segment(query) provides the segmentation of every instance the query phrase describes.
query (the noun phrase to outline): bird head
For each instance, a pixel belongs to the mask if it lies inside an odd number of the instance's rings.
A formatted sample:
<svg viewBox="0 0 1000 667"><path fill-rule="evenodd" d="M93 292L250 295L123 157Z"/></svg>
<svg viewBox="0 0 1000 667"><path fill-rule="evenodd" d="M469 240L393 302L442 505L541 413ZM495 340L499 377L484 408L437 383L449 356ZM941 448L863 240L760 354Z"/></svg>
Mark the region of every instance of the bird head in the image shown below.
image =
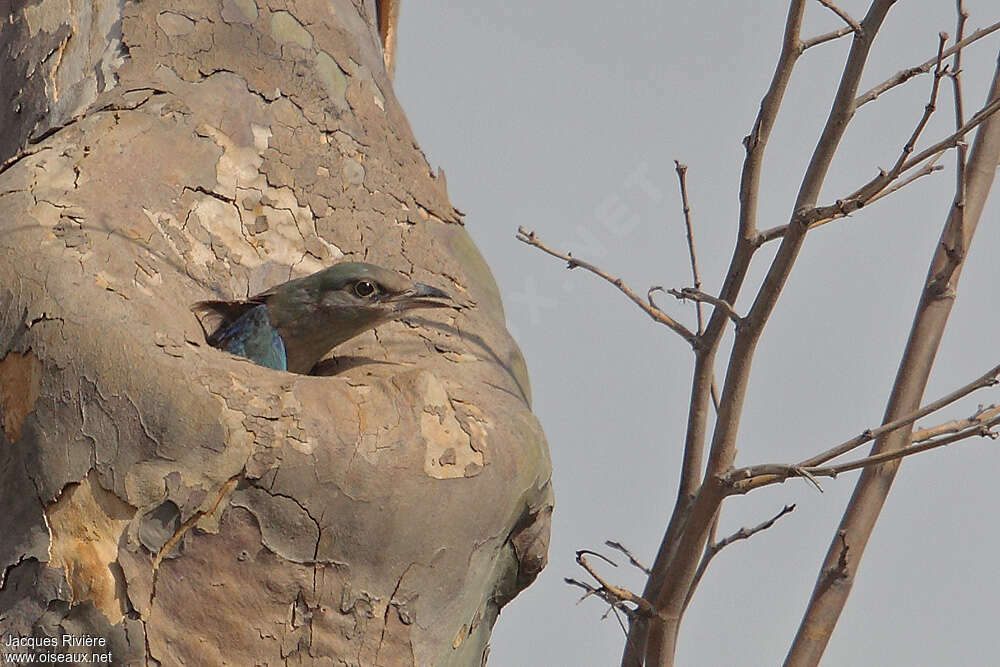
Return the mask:
<svg viewBox="0 0 1000 667"><path fill-rule="evenodd" d="M311 366L335 346L383 323L393 320L414 309L448 307L452 305L449 295L437 288L418 282L412 282L396 272L367 263L355 262L341 262L305 277L284 283L256 296L254 300L266 303L270 320L280 333L288 352L288 370L295 372L308 372Z"/></svg>

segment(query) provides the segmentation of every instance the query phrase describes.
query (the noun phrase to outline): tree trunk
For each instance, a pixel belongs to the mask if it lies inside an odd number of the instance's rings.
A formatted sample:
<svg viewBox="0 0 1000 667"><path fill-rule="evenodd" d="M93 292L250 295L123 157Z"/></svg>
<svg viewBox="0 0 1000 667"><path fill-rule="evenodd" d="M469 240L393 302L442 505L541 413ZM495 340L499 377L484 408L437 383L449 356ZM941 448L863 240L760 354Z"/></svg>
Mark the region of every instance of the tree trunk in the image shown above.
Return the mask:
<svg viewBox="0 0 1000 667"><path fill-rule="evenodd" d="M44 0L11 9L0 33L0 227L0 563L0 616L10 637L54 637L59 646L36 651L110 653L113 664L217 664L480 665L499 609L530 583L545 564L552 497L547 447L531 411L525 364L506 329L497 287L448 199L443 178L430 173L386 76L373 2L339 0L257 4L252 0L124 3ZM364 259L450 291L463 309L423 311L346 343L319 378L269 370L209 347L188 305L205 298L239 298L342 259ZM61 635L100 637L107 645L68 649Z"/></svg>

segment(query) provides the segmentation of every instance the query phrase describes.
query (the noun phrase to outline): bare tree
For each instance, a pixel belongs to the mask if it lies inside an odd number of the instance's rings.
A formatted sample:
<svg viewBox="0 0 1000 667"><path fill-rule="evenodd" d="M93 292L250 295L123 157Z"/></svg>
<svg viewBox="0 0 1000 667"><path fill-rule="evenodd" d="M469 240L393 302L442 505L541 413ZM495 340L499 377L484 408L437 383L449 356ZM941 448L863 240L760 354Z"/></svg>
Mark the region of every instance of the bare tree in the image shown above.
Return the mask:
<svg viewBox="0 0 1000 667"><path fill-rule="evenodd" d="M798 477L820 487L820 477L832 477L849 470L864 470L832 542L799 631L789 650L786 665L817 665L844 604L868 538L903 457L977 437L996 437L1000 408L988 405L968 418L913 432L913 423L999 380L1000 365L944 397L923 404L924 389L957 291L961 270L1000 159L1000 63L981 107L967 115L961 83L963 49L1000 28L1000 22L966 35L967 14L961 0L956 3L958 19L955 37L942 33L935 55L864 92L859 86L873 44L895 0L874 0L859 20L828 0L819 0L816 10L834 12L844 26L810 38L801 33L807 0L791 0L778 62L755 121L744 141L746 152L741 178L737 232L732 258L718 295L702 292L686 185L687 167L677 162L692 272L693 286L666 290L653 286L644 295L605 269L545 244L538 234L520 227L519 240L611 283L654 320L690 344L695 360L677 500L652 566L647 567L621 543L606 543L649 576L641 594L610 582L589 550L577 552L577 562L590 577L566 581L607 602L610 612L629 620L622 665L672 665L682 616L713 557L725 546L763 531L795 508L788 505L767 521L720 539L716 533L724 499ZM796 463L737 466L735 457L754 353L810 229L842 219L942 168L938 163L949 150L956 160L956 186L953 203L930 266L882 424L860 429L859 435ZM757 217L764 154L795 65L813 48L847 36L852 39L828 117L806 167L786 224L760 230ZM820 202L819 195L856 110L890 89L913 80L927 80L930 74L928 100L892 165L832 202ZM929 141L923 138L925 128L948 87L953 95L954 131ZM687 325L656 302L654 296L661 291L696 304L696 324ZM747 285L747 273L759 250L770 243L779 244L760 284ZM718 388L713 370L728 326L735 330L723 381ZM751 291L751 304L744 314L734 307L744 289ZM870 454L840 461L868 443L875 443Z"/></svg>
<svg viewBox="0 0 1000 667"><path fill-rule="evenodd" d="M128 2L46 1L6 4L0 37L0 390L0 611L5 635L29 638L96 637L102 642L76 647L92 657L107 653L114 664L215 664L480 665L499 609L530 583L545 564L552 496L547 446L533 415L523 358L506 331L497 286L447 196L444 177L431 171L391 90L396 1L357 0ZM345 343L317 377L270 370L209 347L188 306L199 299L239 299L343 258L372 262L446 289L462 307L421 313Z"/></svg>

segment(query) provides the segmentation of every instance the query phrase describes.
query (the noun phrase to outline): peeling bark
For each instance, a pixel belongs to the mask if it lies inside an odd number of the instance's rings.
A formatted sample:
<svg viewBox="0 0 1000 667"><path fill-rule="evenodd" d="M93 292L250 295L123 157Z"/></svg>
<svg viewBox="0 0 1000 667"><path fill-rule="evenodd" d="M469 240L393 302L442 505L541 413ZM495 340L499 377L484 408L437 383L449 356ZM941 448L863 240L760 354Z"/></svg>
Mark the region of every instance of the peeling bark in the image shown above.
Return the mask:
<svg viewBox="0 0 1000 667"><path fill-rule="evenodd" d="M206 664L479 665L500 608L532 581L545 563L552 498L547 447L532 414L525 364L508 333L494 280L412 136L385 70L373 1L259 3L249 0L126 3L43 0L14 7L0 30L0 94L13 101L0 114L0 396L0 613L10 634L25 636L96 635L107 639L116 664ZM343 258L370 261L447 289L465 308L416 314L340 346L319 377L271 371L209 347L187 305L201 299L243 297Z"/></svg>

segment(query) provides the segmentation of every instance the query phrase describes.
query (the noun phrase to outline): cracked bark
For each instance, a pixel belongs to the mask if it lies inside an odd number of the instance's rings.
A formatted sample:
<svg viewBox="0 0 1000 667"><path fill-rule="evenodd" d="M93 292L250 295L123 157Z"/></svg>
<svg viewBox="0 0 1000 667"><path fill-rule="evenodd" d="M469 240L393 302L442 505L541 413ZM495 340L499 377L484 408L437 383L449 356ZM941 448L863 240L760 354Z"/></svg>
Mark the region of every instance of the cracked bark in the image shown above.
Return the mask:
<svg viewBox="0 0 1000 667"><path fill-rule="evenodd" d="M0 427L0 616L11 635L92 634L108 638L116 664L206 664L479 665L500 608L532 581L545 562L552 497L546 442L532 414L524 360L507 333L497 288L444 189L420 152L386 75L373 2L256 3L252 0L126 3L44 0L14 7L0 30L0 93L9 101L0 114ZM467 309L416 315L342 345L319 378L274 372L208 348L187 304L203 298L245 296L343 258L371 261L448 289Z"/></svg>

